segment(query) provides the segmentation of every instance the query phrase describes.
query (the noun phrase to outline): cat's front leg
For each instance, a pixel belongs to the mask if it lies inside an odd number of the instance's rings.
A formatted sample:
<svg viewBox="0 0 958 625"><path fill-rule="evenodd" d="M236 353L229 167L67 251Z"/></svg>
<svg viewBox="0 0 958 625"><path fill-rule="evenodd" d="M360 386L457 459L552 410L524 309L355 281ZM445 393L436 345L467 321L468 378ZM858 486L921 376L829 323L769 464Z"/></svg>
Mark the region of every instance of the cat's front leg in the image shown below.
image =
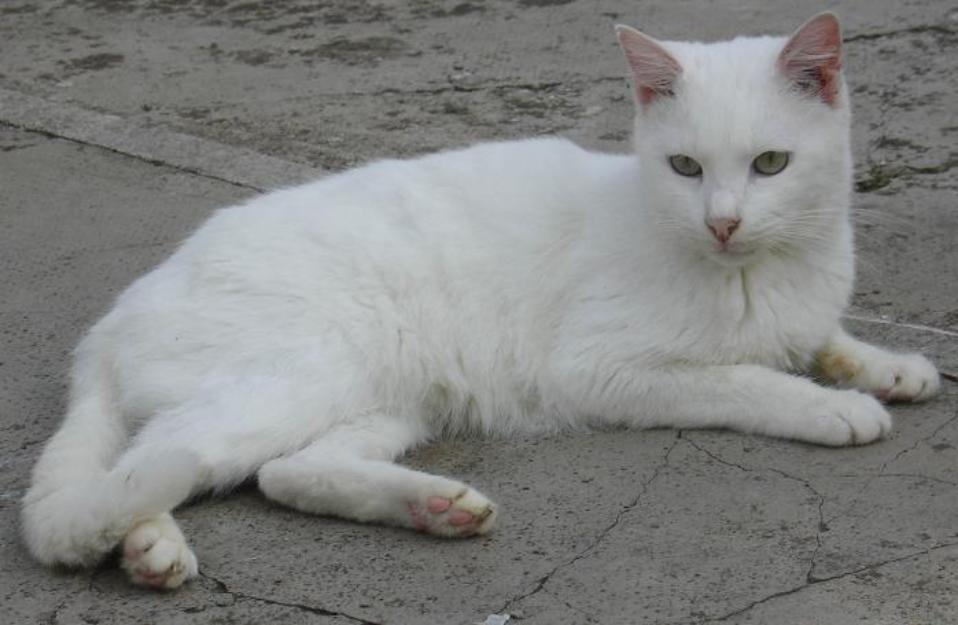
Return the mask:
<svg viewBox="0 0 958 625"><path fill-rule="evenodd" d="M807 379L756 365L706 366L687 365L659 368L601 367L591 373L579 368L578 377L568 368L555 391L567 409L604 423L636 427L723 428L832 446L867 444L879 439L891 430L892 421L889 412L873 397L855 390L841 390L822 387Z"/></svg>
<svg viewBox="0 0 958 625"><path fill-rule="evenodd" d="M905 354L892 352L860 341L849 335L843 330L838 330L816 356L816 368L818 372L841 387L858 389L872 394L884 401L925 401L936 394L940 386L939 375L935 367L927 358L918 353Z"/></svg>

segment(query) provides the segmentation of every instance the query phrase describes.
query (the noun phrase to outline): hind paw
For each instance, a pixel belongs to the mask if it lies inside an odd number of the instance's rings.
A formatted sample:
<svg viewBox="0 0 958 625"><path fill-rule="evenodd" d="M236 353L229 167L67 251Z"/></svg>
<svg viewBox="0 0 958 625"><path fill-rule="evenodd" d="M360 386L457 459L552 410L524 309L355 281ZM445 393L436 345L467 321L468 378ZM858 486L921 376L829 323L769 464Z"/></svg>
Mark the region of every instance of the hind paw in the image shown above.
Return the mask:
<svg viewBox="0 0 958 625"><path fill-rule="evenodd" d="M408 502L408 508L413 525L416 529L436 535L450 537L462 537L486 533L493 527L497 515L496 506L485 497L473 489L459 484L457 489L454 493L430 495L421 500Z"/></svg>
<svg viewBox="0 0 958 625"><path fill-rule="evenodd" d="M197 559L188 546L182 533L171 518L162 517L141 522L128 533L123 544L122 568L126 570L134 584L160 589L174 589L188 579L198 574Z"/></svg>

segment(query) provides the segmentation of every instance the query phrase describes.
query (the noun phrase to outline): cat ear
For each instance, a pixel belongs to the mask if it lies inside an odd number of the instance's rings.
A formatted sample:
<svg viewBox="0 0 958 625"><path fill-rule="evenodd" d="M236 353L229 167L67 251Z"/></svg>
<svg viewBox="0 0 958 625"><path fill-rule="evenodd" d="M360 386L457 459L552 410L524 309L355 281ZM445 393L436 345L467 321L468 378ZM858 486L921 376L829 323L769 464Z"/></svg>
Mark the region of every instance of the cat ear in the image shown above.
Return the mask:
<svg viewBox="0 0 958 625"><path fill-rule="evenodd" d="M799 92L815 97L832 106L836 106L840 83L840 73L842 65L842 38L841 29L837 18L832 12L824 12L810 19L795 32L785 45L778 57L778 67Z"/></svg>
<svg viewBox="0 0 958 625"><path fill-rule="evenodd" d="M621 46L630 65L639 102L645 106L660 98L673 96L673 84L682 71L682 67L657 41L630 27L618 24L615 28Z"/></svg>

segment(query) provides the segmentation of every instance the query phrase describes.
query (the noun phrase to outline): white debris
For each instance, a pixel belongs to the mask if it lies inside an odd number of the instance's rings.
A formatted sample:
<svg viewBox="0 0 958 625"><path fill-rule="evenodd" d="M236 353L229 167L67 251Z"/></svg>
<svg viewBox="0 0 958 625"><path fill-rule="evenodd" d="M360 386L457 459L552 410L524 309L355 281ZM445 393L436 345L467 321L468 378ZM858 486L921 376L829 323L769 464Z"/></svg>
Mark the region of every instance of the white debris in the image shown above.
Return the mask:
<svg viewBox="0 0 958 625"><path fill-rule="evenodd" d="M512 617L508 614L493 614L488 616L483 625L505 625Z"/></svg>

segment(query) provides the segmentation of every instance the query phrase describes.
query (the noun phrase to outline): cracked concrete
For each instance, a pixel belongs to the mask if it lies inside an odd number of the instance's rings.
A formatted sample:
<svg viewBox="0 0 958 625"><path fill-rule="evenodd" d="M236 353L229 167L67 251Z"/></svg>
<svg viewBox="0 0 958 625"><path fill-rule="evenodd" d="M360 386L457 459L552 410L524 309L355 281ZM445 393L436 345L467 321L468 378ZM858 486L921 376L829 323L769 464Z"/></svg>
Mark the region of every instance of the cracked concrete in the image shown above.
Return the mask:
<svg viewBox="0 0 958 625"><path fill-rule="evenodd" d="M650 477L643 483L640 492L629 502L618 511L611 523L600 532L593 542L577 553L570 559L559 564L535 582L532 589L512 598L499 609L499 613L509 614L514 612L519 604L540 592L544 591L551 595L545 588L549 581L561 570L572 566L595 550L599 545L619 524L623 517L639 504L651 485L658 477L664 468L668 467L670 455L677 445L681 432L677 432L675 441L665 449L661 463L653 471ZM566 604L570 608L575 609L570 605Z"/></svg>
<svg viewBox="0 0 958 625"><path fill-rule="evenodd" d="M406 625L479 624L490 614L509 613L514 623L668 624L706 623L936 625L958 621L958 497L958 270L955 154L958 10L941 2L833 2L846 26L846 65L855 107L856 215L861 270L846 325L868 341L928 353L948 376L941 397L924 406L895 406L896 429L887 440L862 448L836 450L722 432L593 432L544 439L447 441L411 455L406 464L466 480L494 497L503 509L502 525L489 537L457 542L304 515L269 504L251 487L182 508L177 514L200 559L202 576L173 594L131 589L112 561L93 571L48 571L31 562L18 540L16 507L39 447L61 418L67 357L77 339L125 285L160 260L217 206L372 158L409 155L483 140L560 133L593 148L624 150L628 146L629 96L610 25L627 22L662 37L705 39L788 30L822 7L811 0L759 2L682 2L463 0L284 2L233 0L12 0L0 6L0 262L4 296L0 316L0 603L9 623L281 623Z"/></svg>
<svg viewBox="0 0 958 625"><path fill-rule="evenodd" d="M789 590L778 592L753 602L740 610L712 619L706 619L703 623L722 622L756 622L752 620L756 608L763 605L785 597L789 597L806 590L814 585L841 580L854 576L859 578L868 573L875 573L877 569L902 562L911 560L915 558L928 555L940 549L954 548L957 544L947 544L930 548L921 552L873 564L854 570L824 578L811 579L805 584ZM830 608L827 622L836 622ZM747 614L748 618L743 619Z"/></svg>
<svg viewBox="0 0 958 625"><path fill-rule="evenodd" d="M197 613L220 607L228 607L238 602L247 601L293 609L315 615L326 617L339 617L329 622L346 621L363 625L379 625L378 623L343 613L319 607L297 603L288 603L258 596L234 592L229 589L225 583L215 578L205 571L200 572L201 577L214 583L221 594L214 597L212 606L205 606L192 609L190 613Z"/></svg>

